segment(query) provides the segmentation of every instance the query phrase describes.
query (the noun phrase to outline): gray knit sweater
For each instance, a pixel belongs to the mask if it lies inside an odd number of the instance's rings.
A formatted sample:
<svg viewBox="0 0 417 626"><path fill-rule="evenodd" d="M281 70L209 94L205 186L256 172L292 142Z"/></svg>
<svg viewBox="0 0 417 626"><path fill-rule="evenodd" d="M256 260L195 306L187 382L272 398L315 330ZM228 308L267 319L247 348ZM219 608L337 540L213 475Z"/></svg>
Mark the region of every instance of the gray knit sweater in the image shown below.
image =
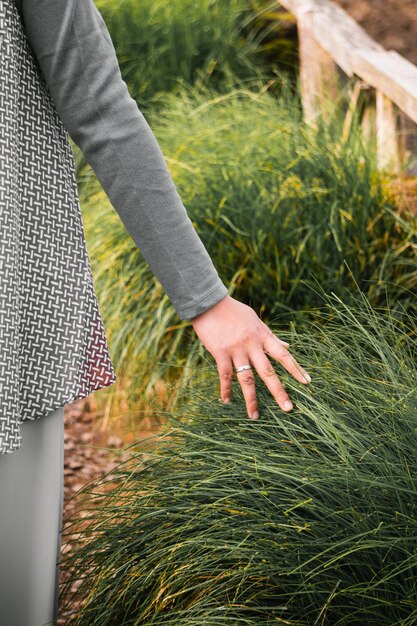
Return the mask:
<svg viewBox="0 0 417 626"><path fill-rule="evenodd" d="M228 289L221 280L206 249L194 228L174 184L157 140L122 78L114 47L107 27L93 0L15 0L23 20L29 42L42 71L55 106L65 128L92 168L109 199L141 253L166 292L181 319L188 320L207 310L227 295Z"/></svg>

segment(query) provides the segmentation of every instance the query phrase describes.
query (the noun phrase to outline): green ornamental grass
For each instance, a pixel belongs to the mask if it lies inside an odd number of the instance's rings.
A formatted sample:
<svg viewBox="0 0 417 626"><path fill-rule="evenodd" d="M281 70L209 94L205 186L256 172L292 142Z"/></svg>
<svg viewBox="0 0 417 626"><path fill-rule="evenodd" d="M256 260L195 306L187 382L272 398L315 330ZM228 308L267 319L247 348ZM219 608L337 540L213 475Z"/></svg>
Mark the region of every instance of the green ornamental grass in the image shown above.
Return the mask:
<svg viewBox="0 0 417 626"><path fill-rule="evenodd" d="M336 113L314 130L303 122L298 99L283 78L280 97L275 97L258 85L257 89L237 88L223 95L208 89L184 88L179 95L166 96L166 106L157 116L148 118L163 151L177 188L190 217L230 294L253 307L266 322L278 320L283 328L292 320L300 320L321 303L312 287L317 280L327 292L334 291L345 298L356 280L374 307L383 302L388 291L394 306L415 307L417 287L417 218L399 210L386 191L381 175L376 170L374 152L364 143L357 126L342 140L343 118ZM127 377L130 382L124 388L134 403L142 392L151 394L155 381L176 379L187 385L194 368L202 366L203 351L189 323L180 321L169 299L102 192L91 181L81 185L84 220L97 291L108 331L111 350L120 378Z"/></svg>
<svg viewBox="0 0 417 626"><path fill-rule="evenodd" d="M132 462L117 465L115 486L104 495L98 496L93 485L85 487L83 543L75 553L64 556L63 566L71 574L66 590L76 579L82 583L73 597L83 602L73 623L79 626L163 625L188 626L252 625L411 626L417 622L417 454L417 320L406 312L394 314L389 306L373 309L363 294L351 298L349 305L335 294L325 297L321 323L311 321L299 329L293 324L281 338L288 340L293 354L312 376L311 385L299 385L277 362L273 362L295 405L289 414L282 412L256 374L261 418L256 422L249 420L235 380L232 403L225 406L214 397L215 367L205 386L196 389L181 411L169 417L165 432L154 439L155 448L144 457L139 443L131 446ZM99 506L89 504L94 497L100 498Z"/></svg>
<svg viewBox="0 0 417 626"><path fill-rule="evenodd" d="M181 83L203 83L224 91L238 77L243 81L249 81L256 77L266 80L272 77L279 64L293 74L296 63L295 34L287 26L294 19L271 0L193 0L122 0L94 0L105 21L115 47L122 74L131 94L142 108L152 107L159 99L158 94L174 89Z"/></svg>

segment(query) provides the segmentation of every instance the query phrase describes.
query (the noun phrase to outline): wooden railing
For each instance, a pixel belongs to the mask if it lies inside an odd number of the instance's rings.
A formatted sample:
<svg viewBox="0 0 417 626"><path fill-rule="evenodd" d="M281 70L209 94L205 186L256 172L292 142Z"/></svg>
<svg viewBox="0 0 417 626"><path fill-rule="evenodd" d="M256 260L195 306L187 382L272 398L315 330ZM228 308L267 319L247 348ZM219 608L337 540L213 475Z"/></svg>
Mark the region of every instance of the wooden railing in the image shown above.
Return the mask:
<svg viewBox="0 0 417 626"><path fill-rule="evenodd" d="M395 51L387 50L375 41L341 8L329 0L277 0L296 17L299 42L300 82L305 121L313 122L326 100L337 98L339 80L343 74L351 79L350 102L346 118L347 126L357 105L361 90L368 90L368 106L364 108L361 123L366 131L376 133L379 167L399 172L410 159L410 153L407 149L407 127L413 135L417 126L417 67Z"/></svg>

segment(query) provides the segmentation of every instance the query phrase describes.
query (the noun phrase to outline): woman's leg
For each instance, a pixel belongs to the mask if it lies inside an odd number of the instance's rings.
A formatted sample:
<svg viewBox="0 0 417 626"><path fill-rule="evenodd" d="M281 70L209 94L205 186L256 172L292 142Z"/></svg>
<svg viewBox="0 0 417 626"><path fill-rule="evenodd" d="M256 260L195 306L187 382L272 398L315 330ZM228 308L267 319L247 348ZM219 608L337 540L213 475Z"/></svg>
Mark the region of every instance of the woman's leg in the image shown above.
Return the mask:
<svg viewBox="0 0 417 626"><path fill-rule="evenodd" d="M22 440L21 448L10 454L0 455L0 624L10 626L41 626L56 624L57 612L59 568L63 497L64 441L64 407L61 407L35 420L26 420L21 424Z"/></svg>

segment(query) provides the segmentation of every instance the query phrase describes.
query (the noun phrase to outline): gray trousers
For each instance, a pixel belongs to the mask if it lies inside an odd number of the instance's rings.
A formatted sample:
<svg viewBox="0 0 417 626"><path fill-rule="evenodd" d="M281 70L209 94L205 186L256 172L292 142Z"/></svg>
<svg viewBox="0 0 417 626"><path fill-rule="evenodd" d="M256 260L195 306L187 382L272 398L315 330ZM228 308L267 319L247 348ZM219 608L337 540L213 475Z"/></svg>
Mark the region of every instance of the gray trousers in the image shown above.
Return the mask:
<svg viewBox="0 0 417 626"><path fill-rule="evenodd" d="M64 406L59 408L35 420L25 420L21 425L22 447L10 454L0 455L0 626L37 626L56 625L59 588L59 566L62 529L64 449Z"/></svg>

